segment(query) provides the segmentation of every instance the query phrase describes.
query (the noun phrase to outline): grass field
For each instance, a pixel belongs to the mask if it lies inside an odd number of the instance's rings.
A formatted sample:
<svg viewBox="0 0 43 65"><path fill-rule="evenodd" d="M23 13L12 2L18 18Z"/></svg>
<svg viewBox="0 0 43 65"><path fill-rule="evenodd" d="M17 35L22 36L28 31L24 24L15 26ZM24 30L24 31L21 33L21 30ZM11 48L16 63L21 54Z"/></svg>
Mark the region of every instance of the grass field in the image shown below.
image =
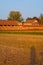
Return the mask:
<svg viewBox="0 0 43 65"><path fill-rule="evenodd" d="M36 35L43 35L43 29L42 31L40 30L31 30L33 31L30 30L28 31L0 31L0 34L25 34Z"/></svg>
<svg viewBox="0 0 43 65"><path fill-rule="evenodd" d="M36 55L37 57L36 58L39 63L40 57L40 52L43 52L43 35L31 35L27 34L29 35L23 34L24 35L20 34L21 35L15 34L6 34L8 33L4 34L2 34L4 33L0 34L0 65L23 65L21 64L25 65L29 65L30 59L30 55L31 47L34 46L36 50Z"/></svg>

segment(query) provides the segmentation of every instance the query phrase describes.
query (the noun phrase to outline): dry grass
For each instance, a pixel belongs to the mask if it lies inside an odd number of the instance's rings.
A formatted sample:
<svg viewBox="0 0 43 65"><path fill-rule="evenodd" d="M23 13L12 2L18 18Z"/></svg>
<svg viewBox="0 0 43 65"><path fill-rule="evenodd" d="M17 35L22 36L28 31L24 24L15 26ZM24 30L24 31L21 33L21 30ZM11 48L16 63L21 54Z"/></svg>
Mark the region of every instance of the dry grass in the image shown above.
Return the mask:
<svg viewBox="0 0 43 65"><path fill-rule="evenodd" d="M43 35L37 35L39 36L35 35L25 35L19 34L21 35L15 34L0 34L0 65L20 65L25 64L23 65L29 64L30 58L29 60L30 56L30 48L33 46L35 46L36 50L37 60L38 62L40 58L39 59L40 53L39 55L40 51L43 51Z"/></svg>

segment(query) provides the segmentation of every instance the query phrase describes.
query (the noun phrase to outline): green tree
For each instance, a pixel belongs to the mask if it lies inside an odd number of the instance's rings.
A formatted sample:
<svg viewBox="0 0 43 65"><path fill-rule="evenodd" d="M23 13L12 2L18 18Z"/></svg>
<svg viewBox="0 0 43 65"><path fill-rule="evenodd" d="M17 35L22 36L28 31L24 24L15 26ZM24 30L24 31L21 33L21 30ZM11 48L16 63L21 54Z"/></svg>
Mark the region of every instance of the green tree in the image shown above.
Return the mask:
<svg viewBox="0 0 43 65"><path fill-rule="evenodd" d="M16 20L20 22L24 21L23 20L23 18L20 12L18 11L10 11L8 18L8 20Z"/></svg>

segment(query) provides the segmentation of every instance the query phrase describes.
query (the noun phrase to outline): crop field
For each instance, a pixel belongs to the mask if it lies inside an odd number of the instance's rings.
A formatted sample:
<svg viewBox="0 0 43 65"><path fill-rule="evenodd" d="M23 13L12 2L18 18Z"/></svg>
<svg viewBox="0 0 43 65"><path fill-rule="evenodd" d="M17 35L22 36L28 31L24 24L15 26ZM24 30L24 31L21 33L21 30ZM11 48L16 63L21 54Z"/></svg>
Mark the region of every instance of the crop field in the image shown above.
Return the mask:
<svg viewBox="0 0 43 65"><path fill-rule="evenodd" d="M24 34L19 34L21 35L17 34L7 34L9 33L3 34L4 33L1 34L0 32L0 65L29 65L31 62L30 63L31 59L31 50L32 52L31 47L34 47L35 49L36 58L36 62L39 63L41 58L40 53L41 52L43 52L43 35L36 35L32 34L34 35Z"/></svg>

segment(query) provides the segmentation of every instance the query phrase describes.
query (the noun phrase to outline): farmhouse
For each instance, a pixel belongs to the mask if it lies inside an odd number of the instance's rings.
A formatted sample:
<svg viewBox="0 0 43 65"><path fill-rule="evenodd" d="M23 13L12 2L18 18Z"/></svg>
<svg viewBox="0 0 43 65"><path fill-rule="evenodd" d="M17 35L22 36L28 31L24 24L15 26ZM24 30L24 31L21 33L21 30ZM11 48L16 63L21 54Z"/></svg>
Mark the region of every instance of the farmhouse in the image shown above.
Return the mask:
<svg viewBox="0 0 43 65"><path fill-rule="evenodd" d="M39 25L39 20L35 18L28 18L30 19L26 20L26 23L25 21L23 25L29 26L32 25L32 26L35 25Z"/></svg>

